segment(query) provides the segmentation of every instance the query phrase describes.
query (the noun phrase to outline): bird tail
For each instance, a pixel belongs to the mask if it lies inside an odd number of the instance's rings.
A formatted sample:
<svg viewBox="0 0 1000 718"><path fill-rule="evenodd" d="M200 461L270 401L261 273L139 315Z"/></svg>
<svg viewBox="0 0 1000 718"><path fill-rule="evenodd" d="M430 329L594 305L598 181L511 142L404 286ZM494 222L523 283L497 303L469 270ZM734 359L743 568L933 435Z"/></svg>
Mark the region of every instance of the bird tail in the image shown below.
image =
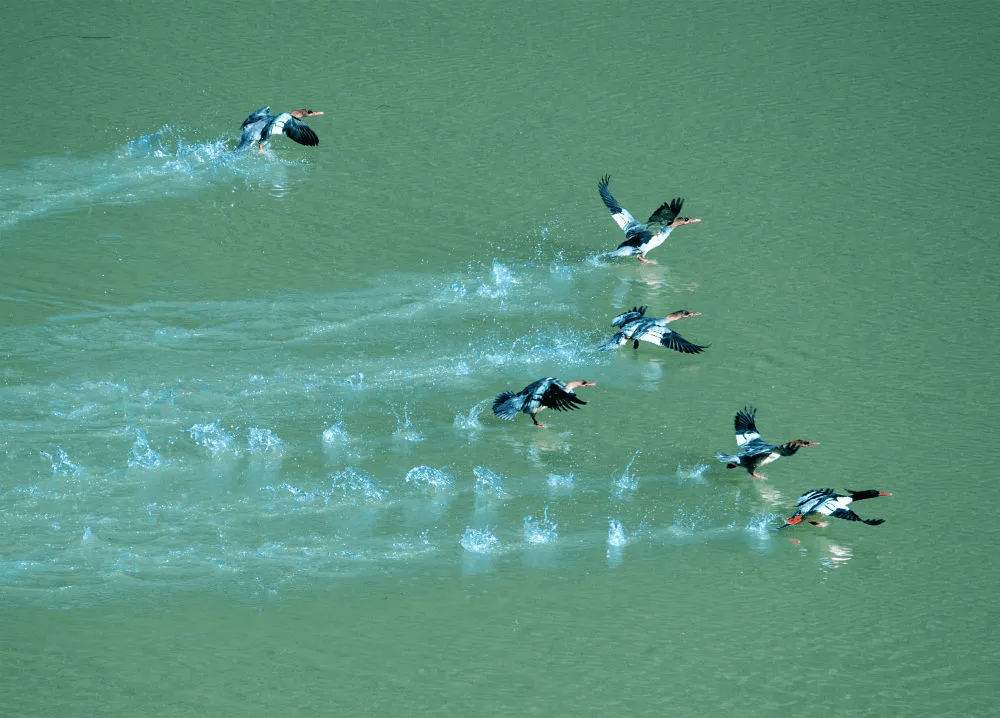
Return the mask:
<svg viewBox="0 0 1000 718"><path fill-rule="evenodd" d="M522 403L514 392L504 392L497 396L493 403L492 410L494 414L503 419L511 420L515 418L522 408Z"/></svg>
<svg viewBox="0 0 1000 718"><path fill-rule="evenodd" d="M626 246L624 247L620 247L615 250L601 254L600 257L603 258L630 257L638 252L632 246Z"/></svg>
<svg viewBox="0 0 1000 718"><path fill-rule="evenodd" d="M729 464L735 465L739 465L740 461L740 457L736 455L730 455L722 453L718 453L715 457L718 461ZM729 468L733 468L731 465Z"/></svg>
<svg viewBox="0 0 1000 718"><path fill-rule="evenodd" d="M599 351L610 351L618 348L624 345L627 341L624 331L619 331L614 334L609 341L599 347Z"/></svg>

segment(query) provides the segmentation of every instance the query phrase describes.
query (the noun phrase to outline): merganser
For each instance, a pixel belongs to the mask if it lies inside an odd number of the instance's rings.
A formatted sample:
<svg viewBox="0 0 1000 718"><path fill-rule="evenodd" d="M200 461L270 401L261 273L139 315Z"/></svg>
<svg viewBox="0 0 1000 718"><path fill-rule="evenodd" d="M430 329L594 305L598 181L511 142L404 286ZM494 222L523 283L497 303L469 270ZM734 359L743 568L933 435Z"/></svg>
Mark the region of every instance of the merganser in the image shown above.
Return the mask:
<svg viewBox="0 0 1000 718"><path fill-rule="evenodd" d="M308 146L316 146L320 142L315 132L304 123L300 118L319 116L325 113L306 108L283 113L276 116L270 114L270 106L256 110L243 121L240 142L233 152L244 152L255 142L259 142L259 149L263 154L265 145L270 136L283 133L297 143Z"/></svg>
<svg viewBox="0 0 1000 718"><path fill-rule="evenodd" d="M766 477L756 474L756 468L770 463L783 456L791 456L801 448L818 445L818 442L794 440L778 446L767 444L761 439L754 422L756 408L745 408L736 414L734 422L736 443L743 450L737 455L719 454L715 457L720 461L726 463L729 470L741 465L755 478L766 481Z"/></svg>
<svg viewBox="0 0 1000 718"><path fill-rule="evenodd" d="M635 350L639 345L639 341L645 341L663 346L682 353L695 354L703 351L708 347L691 343L666 326L669 322L681 318L697 316L701 314L682 310L672 313L661 319L644 317L648 306L640 306L623 313L613 319L612 326L620 328L607 343L598 348L602 351L609 351L622 346L631 340Z"/></svg>
<svg viewBox="0 0 1000 718"><path fill-rule="evenodd" d="M610 211L614 220L625 233L626 238L615 251L602 254L605 258L635 256L640 262L653 264L657 262L644 258L647 253L664 242L675 227L685 224L702 222L697 218L678 217L684 201L679 197L663 204L651 215L645 225L639 222L613 198L608 189L610 175L605 175L598 183L599 192L604 203Z"/></svg>
<svg viewBox="0 0 1000 718"><path fill-rule="evenodd" d="M860 521L871 526L883 524L885 519L863 519L847 506L853 502L872 498L892 495L891 493L874 490L854 491L848 490L848 496L836 494L832 489L814 489L802 495L796 502L798 509L795 514L787 519L779 529L798 524L805 518L809 523L821 527L827 526L826 522L819 522L807 519L810 515L819 514L843 519L851 521Z"/></svg>
<svg viewBox="0 0 1000 718"><path fill-rule="evenodd" d="M537 427L547 428L538 422L535 415L544 409L548 408L560 411L574 409L587 403L576 395L574 390L579 387L596 386L594 382L581 380L565 383L557 379L549 377L533 382L519 392L504 392L494 399L492 410L498 417L509 420L514 419L518 412L528 413Z"/></svg>

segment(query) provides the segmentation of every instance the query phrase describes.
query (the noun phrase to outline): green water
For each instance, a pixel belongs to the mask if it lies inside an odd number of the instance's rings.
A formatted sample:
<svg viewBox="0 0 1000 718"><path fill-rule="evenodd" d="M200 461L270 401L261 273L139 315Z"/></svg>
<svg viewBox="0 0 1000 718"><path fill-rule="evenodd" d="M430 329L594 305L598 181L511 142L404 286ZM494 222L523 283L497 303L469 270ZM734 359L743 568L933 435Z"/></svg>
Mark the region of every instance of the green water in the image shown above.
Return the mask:
<svg viewBox="0 0 1000 718"><path fill-rule="evenodd" d="M995 693L996 481L987 471L995 452L997 237L994 60L999 32L993 4L815 3L586 6L558 3L345 3L294 7L214 2L131 7L99 2L75 9L45 1L0 10L8 38L1 52L8 134L0 162L0 657L0 715L777 715L990 715ZM617 199L640 219L675 195L702 224L677 229L647 265L597 259L623 238L595 191L604 172ZM601 354L611 317L634 304L702 313L671 327L709 350L693 357L649 346ZM581 410L501 423L488 412L491 397L544 376L595 381ZM274 138L269 157L229 155L243 117L262 105L316 108L317 149ZM726 469L711 457L734 450L732 414L753 404L764 440L821 442L765 469L766 483ZM840 521L773 532L806 489L825 487L893 492L856 508L879 527Z"/></svg>

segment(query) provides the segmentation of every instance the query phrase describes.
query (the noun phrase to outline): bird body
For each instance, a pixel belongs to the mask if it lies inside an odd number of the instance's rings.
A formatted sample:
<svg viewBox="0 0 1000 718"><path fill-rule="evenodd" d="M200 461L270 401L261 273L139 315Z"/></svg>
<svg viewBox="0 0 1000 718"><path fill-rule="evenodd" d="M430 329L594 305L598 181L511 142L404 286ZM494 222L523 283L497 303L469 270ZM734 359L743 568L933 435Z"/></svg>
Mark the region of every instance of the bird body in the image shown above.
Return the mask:
<svg viewBox="0 0 1000 718"><path fill-rule="evenodd" d="M297 143L308 146L315 146L320 143L314 131L301 121L301 118L323 115L325 113L304 109L295 110L271 116L269 106L253 111L242 124L240 141L233 152L243 152L249 149L255 142L259 142L259 149L263 153L265 143L273 134L284 134Z"/></svg>
<svg viewBox="0 0 1000 718"><path fill-rule="evenodd" d="M736 443L742 451L736 455L720 453L715 457L720 461L726 463L729 470L741 465L756 479L767 479L757 474L756 469L772 462L783 456L791 456L801 448L818 445L818 442L794 440L781 445L770 445L762 440L755 425L756 408L745 408L737 412L734 421Z"/></svg>
<svg viewBox="0 0 1000 718"><path fill-rule="evenodd" d="M663 243L675 227L685 224L702 222L702 219L693 219L679 216L684 200L678 197L663 204L651 215L645 224L640 222L627 210L622 207L611 194L608 188L611 176L605 175L598 184L600 196L616 222L626 235L626 239L614 251L603 254L604 258L635 256L640 262L654 264L656 262L644 258L646 254Z"/></svg>
<svg viewBox="0 0 1000 718"><path fill-rule="evenodd" d="M683 310L672 313L662 318L645 317L647 306L641 306L620 314L613 319L612 326L619 329L609 341L599 347L600 351L609 351L620 347L631 341L634 349L638 348L640 341L645 341L663 346L682 353L694 354L702 352L707 346L693 344L668 327L668 323L680 318L699 316L700 314Z"/></svg>
<svg viewBox="0 0 1000 718"><path fill-rule="evenodd" d="M530 415L535 425L541 428L546 428L536 420L536 414L544 409L549 408L560 411L575 409L587 403L575 394L575 389L582 386L595 386L595 383L583 380L566 383L552 377L548 377L533 382L519 392L503 392L494 400L492 410L498 417L509 420L514 419L520 411Z"/></svg>
<svg viewBox="0 0 1000 718"><path fill-rule="evenodd" d="M854 491L848 490L848 495L841 495L836 493L831 489L814 489L803 494L796 502L797 510L795 514L787 519L781 528L801 523L804 519L816 526L825 526L825 523L809 520L809 517L815 515L830 516L851 521L859 521L869 525L879 525L884 523L884 519L864 519L857 515L849 506L852 502L883 496L891 496L891 493L874 490Z"/></svg>

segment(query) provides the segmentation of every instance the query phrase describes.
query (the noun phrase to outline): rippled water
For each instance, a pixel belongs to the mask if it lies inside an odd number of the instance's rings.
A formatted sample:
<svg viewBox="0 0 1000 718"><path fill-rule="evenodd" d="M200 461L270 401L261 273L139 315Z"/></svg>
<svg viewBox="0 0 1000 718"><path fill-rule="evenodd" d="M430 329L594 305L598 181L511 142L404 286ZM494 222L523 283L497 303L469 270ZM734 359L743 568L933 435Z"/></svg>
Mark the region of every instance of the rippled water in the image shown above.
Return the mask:
<svg viewBox="0 0 1000 718"><path fill-rule="evenodd" d="M996 221L985 207L997 186L991 131L993 8L973 3L950 9L791 3L755 9L716 1L665 17L660 6L581 10L556 3L469 6L393 4L309 15L218 2L151 8L140 16L100 2L81 14L42 2L11 13L5 75L10 103L27 113L0 166L0 596L4 597L1 706L12 715L257 714L769 714L810 710L847 715L988 714L997 652L989 639L995 570L991 423L996 414ZM622 239L595 189L607 172L616 198L640 219L675 195L703 223L677 229L648 265L599 257ZM240 120L260 105L319 108L317 149L275 138L268 154L231 155ZM708 351L687 356L650 345L601 353L614 314L643 303L657 316L684 308L701 314L670 326ZM726 469L712 457L733 450L733 414L751 404L765 441L818 440L820 444L765 468L766 483ZM579 410L501 421L489 411L494 397L545 376L593 381ZM775 532L804 490L822 487L892 491L856 508L879 527L839 521Z"/></svg>

